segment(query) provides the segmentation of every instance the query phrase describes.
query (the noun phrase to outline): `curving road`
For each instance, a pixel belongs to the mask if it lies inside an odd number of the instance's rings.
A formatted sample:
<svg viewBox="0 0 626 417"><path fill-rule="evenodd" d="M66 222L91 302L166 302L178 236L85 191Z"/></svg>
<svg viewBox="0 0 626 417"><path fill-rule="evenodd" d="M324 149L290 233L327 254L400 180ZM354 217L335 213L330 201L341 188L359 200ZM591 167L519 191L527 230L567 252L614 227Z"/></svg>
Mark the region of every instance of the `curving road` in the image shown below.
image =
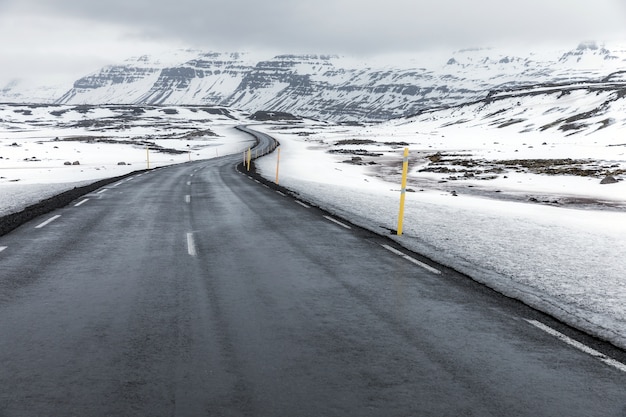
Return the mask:
<svg viewBox="0 0 626 417"><path fill-rule="evenodd" d="M403 251L383 237L373 235L291 197L265 187L235 170L241 155L154 170L105 187L0 238L0 416L460 416L626 416L626 368L621 365L624 353L572 331L459 275ZM587 351L568 337L575 338L597 350Z"/></svg>

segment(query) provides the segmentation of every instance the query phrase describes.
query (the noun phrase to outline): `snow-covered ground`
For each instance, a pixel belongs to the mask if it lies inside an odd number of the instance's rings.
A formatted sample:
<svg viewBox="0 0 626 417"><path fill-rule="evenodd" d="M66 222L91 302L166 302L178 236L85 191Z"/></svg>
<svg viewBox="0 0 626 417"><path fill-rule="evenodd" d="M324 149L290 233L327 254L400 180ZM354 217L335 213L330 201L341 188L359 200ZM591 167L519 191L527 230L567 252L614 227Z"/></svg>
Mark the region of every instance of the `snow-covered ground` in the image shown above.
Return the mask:
<svg viewBox="0 0 626 417"><path fill-rule="evenodd" d="M0 215L18 211L29 205L73 187L147 168L152 168L199 159L206 159L241 151L253 143L250 136L234 129L241 117L235 111L232 117L206 108L172 107L119 107L0 105Z"/></svg>
<svg viewBox="0 0 626 417"><path fill-rule="evenodd" d="M485 284L626 348L626 211L626 181L601 186L602 172L614 170L620 180L626 161L619 137L620 122L598 132L568 136L567 132L532 130L522 134L519 123L496 129L488 119L453 109L407 121L362 127L338 126L315 122L257 126L277 138L281 144L280 183L318 205L376 232L388 234L397 227L402 149L410 147L410 169L403 237L393 237L401 244L460 271ZM239 152L250 144L250 138L232 127L248 122L242 114L216 115L198 108L143 108L134 115L127 108L62 106L54 107L0 106L0 216L82 183L146 168L146 145L183 151L179 154L150 151L150 167ZM556 168L596 170L589 176L539 174L532 167L515 165L513 159L553 159ZM276 154L262 158L255 164L269 180L275 179ZM568 165L557 165L562 158L573 158ZM104 138L116 140L111 143L96 140ZM64 165L78 160L81 165Z"/></svg>

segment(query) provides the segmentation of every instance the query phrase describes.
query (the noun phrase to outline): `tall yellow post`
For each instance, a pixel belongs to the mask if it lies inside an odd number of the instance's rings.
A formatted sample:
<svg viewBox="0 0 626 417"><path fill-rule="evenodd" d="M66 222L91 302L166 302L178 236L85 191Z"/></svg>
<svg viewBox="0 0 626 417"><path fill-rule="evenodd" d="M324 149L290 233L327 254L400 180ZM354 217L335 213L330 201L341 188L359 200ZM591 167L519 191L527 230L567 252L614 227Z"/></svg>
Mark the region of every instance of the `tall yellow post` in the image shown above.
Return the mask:
<svg viewBox="0 0 626 417"><path fill-rule="evenodd" d="M146 146L147 163L147 169L150 169L150 163L149 148L150 147Z"/></svg>
<svg viewBox="0 0 626 417"><path fill-rule="evenodd" d="M398 222L397 235L401 236L403 232L403 226L404 210L406 193L408 170L409 148L405 148L404 150L402 179L401 190L400 207L399 211Z"/></svg>
<svg viewBox="0 0 626 417"><path fill-rule="evenodd" d="M281 149L279 147L277 150L277 157L276 174L276 179L275 183L278 184L279 184L279 173L280 157L280 153Z"/></svg>
<svg viewBox="0 0 626 417"><path fill-rule="evenodd" d="M250 171L251 157L251 148L248 149L247 160L247 171Z"/></svg>

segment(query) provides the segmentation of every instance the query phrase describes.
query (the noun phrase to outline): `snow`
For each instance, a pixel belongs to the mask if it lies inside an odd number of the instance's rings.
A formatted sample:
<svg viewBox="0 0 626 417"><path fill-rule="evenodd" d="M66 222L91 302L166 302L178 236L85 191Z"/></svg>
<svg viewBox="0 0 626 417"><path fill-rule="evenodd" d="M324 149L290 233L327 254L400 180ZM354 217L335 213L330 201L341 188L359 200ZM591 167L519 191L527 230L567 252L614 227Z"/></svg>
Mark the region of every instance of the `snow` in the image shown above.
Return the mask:
<svg viewBox="0 0 626 417"><path fill-rule="evenodd" d="M0 216L18 211L29 205L63 191L101 179L113 177L148 168L155 168L200 159L208 159L241 151L252 144L250 136L233 129L239 122L225 116L210 114L198 108L170 108L176 112L165 113L166 108L142 107L145 112L137 119L128 118L128 110L121 107L32 106L22 105L18 106L0 105ZM154 146L178 150L179 154L165 153L154 150ZM96 125L84 127L77 123L85 120L98 121ZM216 136L209 135L204 131L210 128ZM97 141L104 138L113 143ZM149 143L150 149L146 149L145 141Z"/></svg>
<svg viewBox="0 0 626 417"><path fill-rule="evenodd" d="M625 148L620 146L620 127L617 123L599 131L590 130L571 136L562 131L531 129L522 134L523 123L497 129L493 122L499 117L508 120L508 113L487 117L495 109L470 106L425 114L413 119L362 127L343 126L309 121L284 126L261 125L255 126L277 138L281 144L280 184L298 192L301 197L357 224L389 236L402 245L461 272L482 283L622 347L626 347L626 238L626 182L601 186L599 177L549 176L511 168L490 181L473 178L450 180L450 173L420 172L430 164L427 156L456 154L488 165L498 159L527 158L577 158L594 160L588 164L626 166ZM0 105L0 215L12 212L48 196L83 183L146 168L146 149L141 145L56 140L85 136L140 141L191 152L178 155L150 152L151 167L207 158L238 152L250 145L250 137L232 128L238 124L251 124L239 113L229 110L239 121L191 107L144 107L138 118L127 118L128 111L114 106L86 108L72 106L38 107ZM555 95L532 97L527 104L495 103L510 112L524 112L529 122L538 126L558 118L571 109L572 102L550 116L546 110L557 106ZM403 237L389 234L397 227L402 152L405 145L411 149L409 186L414 192L407 192ZM258 160L256 166L269 181L275 179L276 155L272 154ZM576 106L582 109L602 102L594 95L577 95ZM363 150L362 165L345 163ZM83 127L75 122L95 119L103 124ZM566 205L567 198L584 197L585 201ZM80 160L80 166L64 166L64 161ZM204 134L207 129L219 134L215 137ZM344 140L370 140L351 144ZM539 202L530 202L528 196L536 196ZM117 166L121 160L131 165Z"/></svg>

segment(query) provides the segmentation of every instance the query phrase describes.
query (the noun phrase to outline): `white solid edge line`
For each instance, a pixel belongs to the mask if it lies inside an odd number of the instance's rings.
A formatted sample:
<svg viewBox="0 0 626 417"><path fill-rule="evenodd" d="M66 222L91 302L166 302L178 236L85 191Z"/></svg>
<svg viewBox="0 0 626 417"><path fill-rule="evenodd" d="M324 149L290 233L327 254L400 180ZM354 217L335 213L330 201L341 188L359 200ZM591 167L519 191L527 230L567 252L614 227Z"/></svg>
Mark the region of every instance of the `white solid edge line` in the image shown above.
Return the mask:
<svg viewBox="0 0 626 417"><path fill-rule="evenodd" d="M89 199L85 199L81 201L74 205L74 207L78 207L82 205L88 201L89 201Z"/></svg>
<svg viewBox="0 0 626 417"><path fill-rule="evenodd" d="M298 204L305 208L310 208L310 206L298 200L293 200L297 203L295 204Z"/></svg>
<svg viewBox="0 0 626 417"><path fill-rule="evenodd" d="M351 227L339 221L328 216L323 216L323 217L332 222L347 229L350 229L351 231Z"/></svg>
<svg viewBox="0 0 626 417"><path fill-rule="evenodd" d="M567 344L605 363L606 364L626 373L626 365L599 352L567 336L536 320L523 319L533 326L557 338Z"/></svg>
<svg viewBox="0 0 626 417"><path fill-rule="evenodd" d="M61 217L61 215L56 215L51 218L43 222L34 228L38 229L46 226L57 219Z"/></svg>
<svg viewBox="0 0 626 417"><path fill-rule="evenodd" d="M198 254L197 253L193 236L193 233L187 233L187 246L188 254L194 257Z"/></svg>
<svg viewBox="0 0 626 417"><path fill-rule="evenodd" d="M440 275L441 271L414 258L386 244L382 244L381 246L393 253L427 270L435 274Z"/></svg>

